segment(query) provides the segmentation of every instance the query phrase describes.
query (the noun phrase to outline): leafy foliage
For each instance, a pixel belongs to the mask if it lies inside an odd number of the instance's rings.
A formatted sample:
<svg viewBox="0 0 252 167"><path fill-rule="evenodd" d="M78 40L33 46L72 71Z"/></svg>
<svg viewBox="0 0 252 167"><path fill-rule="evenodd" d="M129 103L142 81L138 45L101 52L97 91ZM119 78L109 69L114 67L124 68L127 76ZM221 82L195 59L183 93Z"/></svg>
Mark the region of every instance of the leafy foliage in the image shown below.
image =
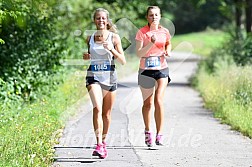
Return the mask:
<svg viewBox="0 0 252 167"><path fill-rule="evenodd" d="M44 93L49 90L43 88L47 86L57 84L57 81L47 77L59 71L57 66L59 58L62 57L63 50L63 46L60 42L60 38L58 38L56 29L53 26L55 22L55 11L54 11L56 4L54 1L44 1L40 0L34 1L14 0L16 1L3 0L1 8L1 19L2 25L0 33L0 38L5 42L0 47L1 52L0 57L0 76L2 79L1 92L0 99L6 101L9 99L14 100L12 99L20 100L21 97L26 100L36 99L39 92Z"/></svg>
<svg viewBox="0 0 252 167"><path fill-rule="evenodd" d="M245 36L241 34L238 36L231 32L230 31L229 36L223 44L219 47L215 49L207 59L202 63L206 65L206 70L211 73L212 73L219 69L219 68L223 68L223 66L219 67L217 65L219 61L219 60L223 60L228 64L226 65L230 65L234 63L237 65L241 66L250 65L252 64L252 37L251 35Z"/></svg>
<svg viewBox="0 0 252 167"><path fill-rule="evenodd" d="M170 8L171 9L174 16L174 21L173 19L176 28L176 32L179 34L205 30L208 26L214 29L220 28L224 25L229 21L222 13L218 8L222 5L220 1L210 1L199 3L188 1L179 1Z"/></svg>

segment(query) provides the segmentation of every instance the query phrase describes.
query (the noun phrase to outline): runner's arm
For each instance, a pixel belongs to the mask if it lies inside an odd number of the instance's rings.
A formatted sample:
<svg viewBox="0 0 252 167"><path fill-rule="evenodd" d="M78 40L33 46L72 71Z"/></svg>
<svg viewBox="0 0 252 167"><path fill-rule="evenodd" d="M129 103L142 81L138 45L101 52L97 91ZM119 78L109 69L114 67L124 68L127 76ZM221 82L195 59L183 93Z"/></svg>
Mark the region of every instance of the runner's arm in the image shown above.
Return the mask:
<svg viewBox="0 0 252 167"><path fill-rule="evenodd" d="M88 36L86 40L87 45L88 49L88 52L83 53L83 59L85 60L89 60L91 55L90 56L89 46L90 36Z"/></svg>
<svg viewBox="0 0 252 167"><path fill-rule="evenodd" d="M165 47L165 56L169 56L170 57L171 56L171 52L172 48L171 41L170 40L166 42Z"/></svg>
<svg viewBox="0 0 252 167"><path fill-rule="evenodd" d="M122 47L121 40L118 34L114 34L113 37L114 48L113 46L111 50L110 48L110 51L114 56L117 60L118 61L123 65L126 64L126 60L124 54L123 48Z"/></svg>

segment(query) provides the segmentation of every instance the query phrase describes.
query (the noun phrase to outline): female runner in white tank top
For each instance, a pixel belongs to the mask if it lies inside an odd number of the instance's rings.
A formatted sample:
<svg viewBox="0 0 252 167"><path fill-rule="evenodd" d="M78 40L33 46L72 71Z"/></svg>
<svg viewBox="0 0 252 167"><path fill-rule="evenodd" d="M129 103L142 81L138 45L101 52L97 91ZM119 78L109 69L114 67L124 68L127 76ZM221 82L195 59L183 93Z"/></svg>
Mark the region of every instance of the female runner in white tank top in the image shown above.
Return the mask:
<svg viewBox="0 0 252 167"><path fill-rule="evenodd" d="M109 12L103 8L99 8L95 10L93 17L95 25L96 25L97 31L87 38L87 41L89 52L83 54L83 60L90 60L90 65L87 71L86 82L86 86L89 92L90 97L93 105L93 125L96 137L97 143L95 150L93 152L93 156L98 156L101 158L106 158L108 154L107 153L106 144L105 140L107 135L111 120L111 113L115 98L117 86L117 79L114 61L115 60L124 65L126 62L119 35L114 33L115 31L115 26L113 26L109 18Z"/></svg>

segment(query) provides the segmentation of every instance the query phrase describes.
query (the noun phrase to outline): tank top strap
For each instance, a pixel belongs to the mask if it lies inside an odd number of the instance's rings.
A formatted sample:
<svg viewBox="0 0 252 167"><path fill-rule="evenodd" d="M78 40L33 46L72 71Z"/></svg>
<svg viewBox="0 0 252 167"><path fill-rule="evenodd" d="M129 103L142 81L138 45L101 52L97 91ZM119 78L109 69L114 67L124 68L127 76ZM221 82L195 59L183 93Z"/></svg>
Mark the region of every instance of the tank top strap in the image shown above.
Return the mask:
<svg viewBox="0 0 252 167"><path fill-rule="evenodd" d="M109 32L109 34L106 41L111 42L113 45L113 32Z"/></svg>
<svg viewBox="0 0 252 167"><path fill-rule="evenodd" d="M108 42L112 42L110 43L114 46L112 47L115 48L113 41L113 32L110 32L108 38ZM112 53L110 53L112 56L112 61L114 61L115 58ZM113 62L113 63L114 63L115 62Z"/></svg>
<svg viewBox="0 0 252 167"><path fill-rule="evenodd" d="M94 33L90 36L89 43L90 47L92 44L94 44L95 40L94 42L94 34L96 33Z"/></svg>

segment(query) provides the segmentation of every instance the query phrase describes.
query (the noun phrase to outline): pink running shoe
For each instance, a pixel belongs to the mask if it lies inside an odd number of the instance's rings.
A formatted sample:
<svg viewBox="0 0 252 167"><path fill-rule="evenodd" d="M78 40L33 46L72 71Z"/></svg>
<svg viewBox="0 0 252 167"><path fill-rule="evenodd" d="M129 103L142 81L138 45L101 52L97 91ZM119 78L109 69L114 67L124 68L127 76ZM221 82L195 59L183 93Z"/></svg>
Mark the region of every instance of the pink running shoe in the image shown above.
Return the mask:
<svg viewBox="0 0 252 167"><path fill-rule="evenodd" d="M145 131L145 143L148 147L152 147L152 133L148 131Z"/></svg>
<svg viewBox="0 0 252 167"><path fill-rule="evenodd" d="M157 134L156 137L156 142L155 140L156 145L161 145L162 147L163 143L163 140L162 142L163 136L164 135L161 135Z"/></svg>
<svg viewBox="0 0 252 167"><path fill-rule="evenodd" d="M95 150L94 150L92 155L95 156L99 156L99 158L104 159L106 157L105 154L104 148L103 144L97 144Z"/></svg>
<svg viewBox="0 0 252 167"><path fill-rule="evenodd" d="M105 154L105 159L108 155L107 148L106 149L106 144L103 140L102 144L103 143L104 152Z"/></svg>

